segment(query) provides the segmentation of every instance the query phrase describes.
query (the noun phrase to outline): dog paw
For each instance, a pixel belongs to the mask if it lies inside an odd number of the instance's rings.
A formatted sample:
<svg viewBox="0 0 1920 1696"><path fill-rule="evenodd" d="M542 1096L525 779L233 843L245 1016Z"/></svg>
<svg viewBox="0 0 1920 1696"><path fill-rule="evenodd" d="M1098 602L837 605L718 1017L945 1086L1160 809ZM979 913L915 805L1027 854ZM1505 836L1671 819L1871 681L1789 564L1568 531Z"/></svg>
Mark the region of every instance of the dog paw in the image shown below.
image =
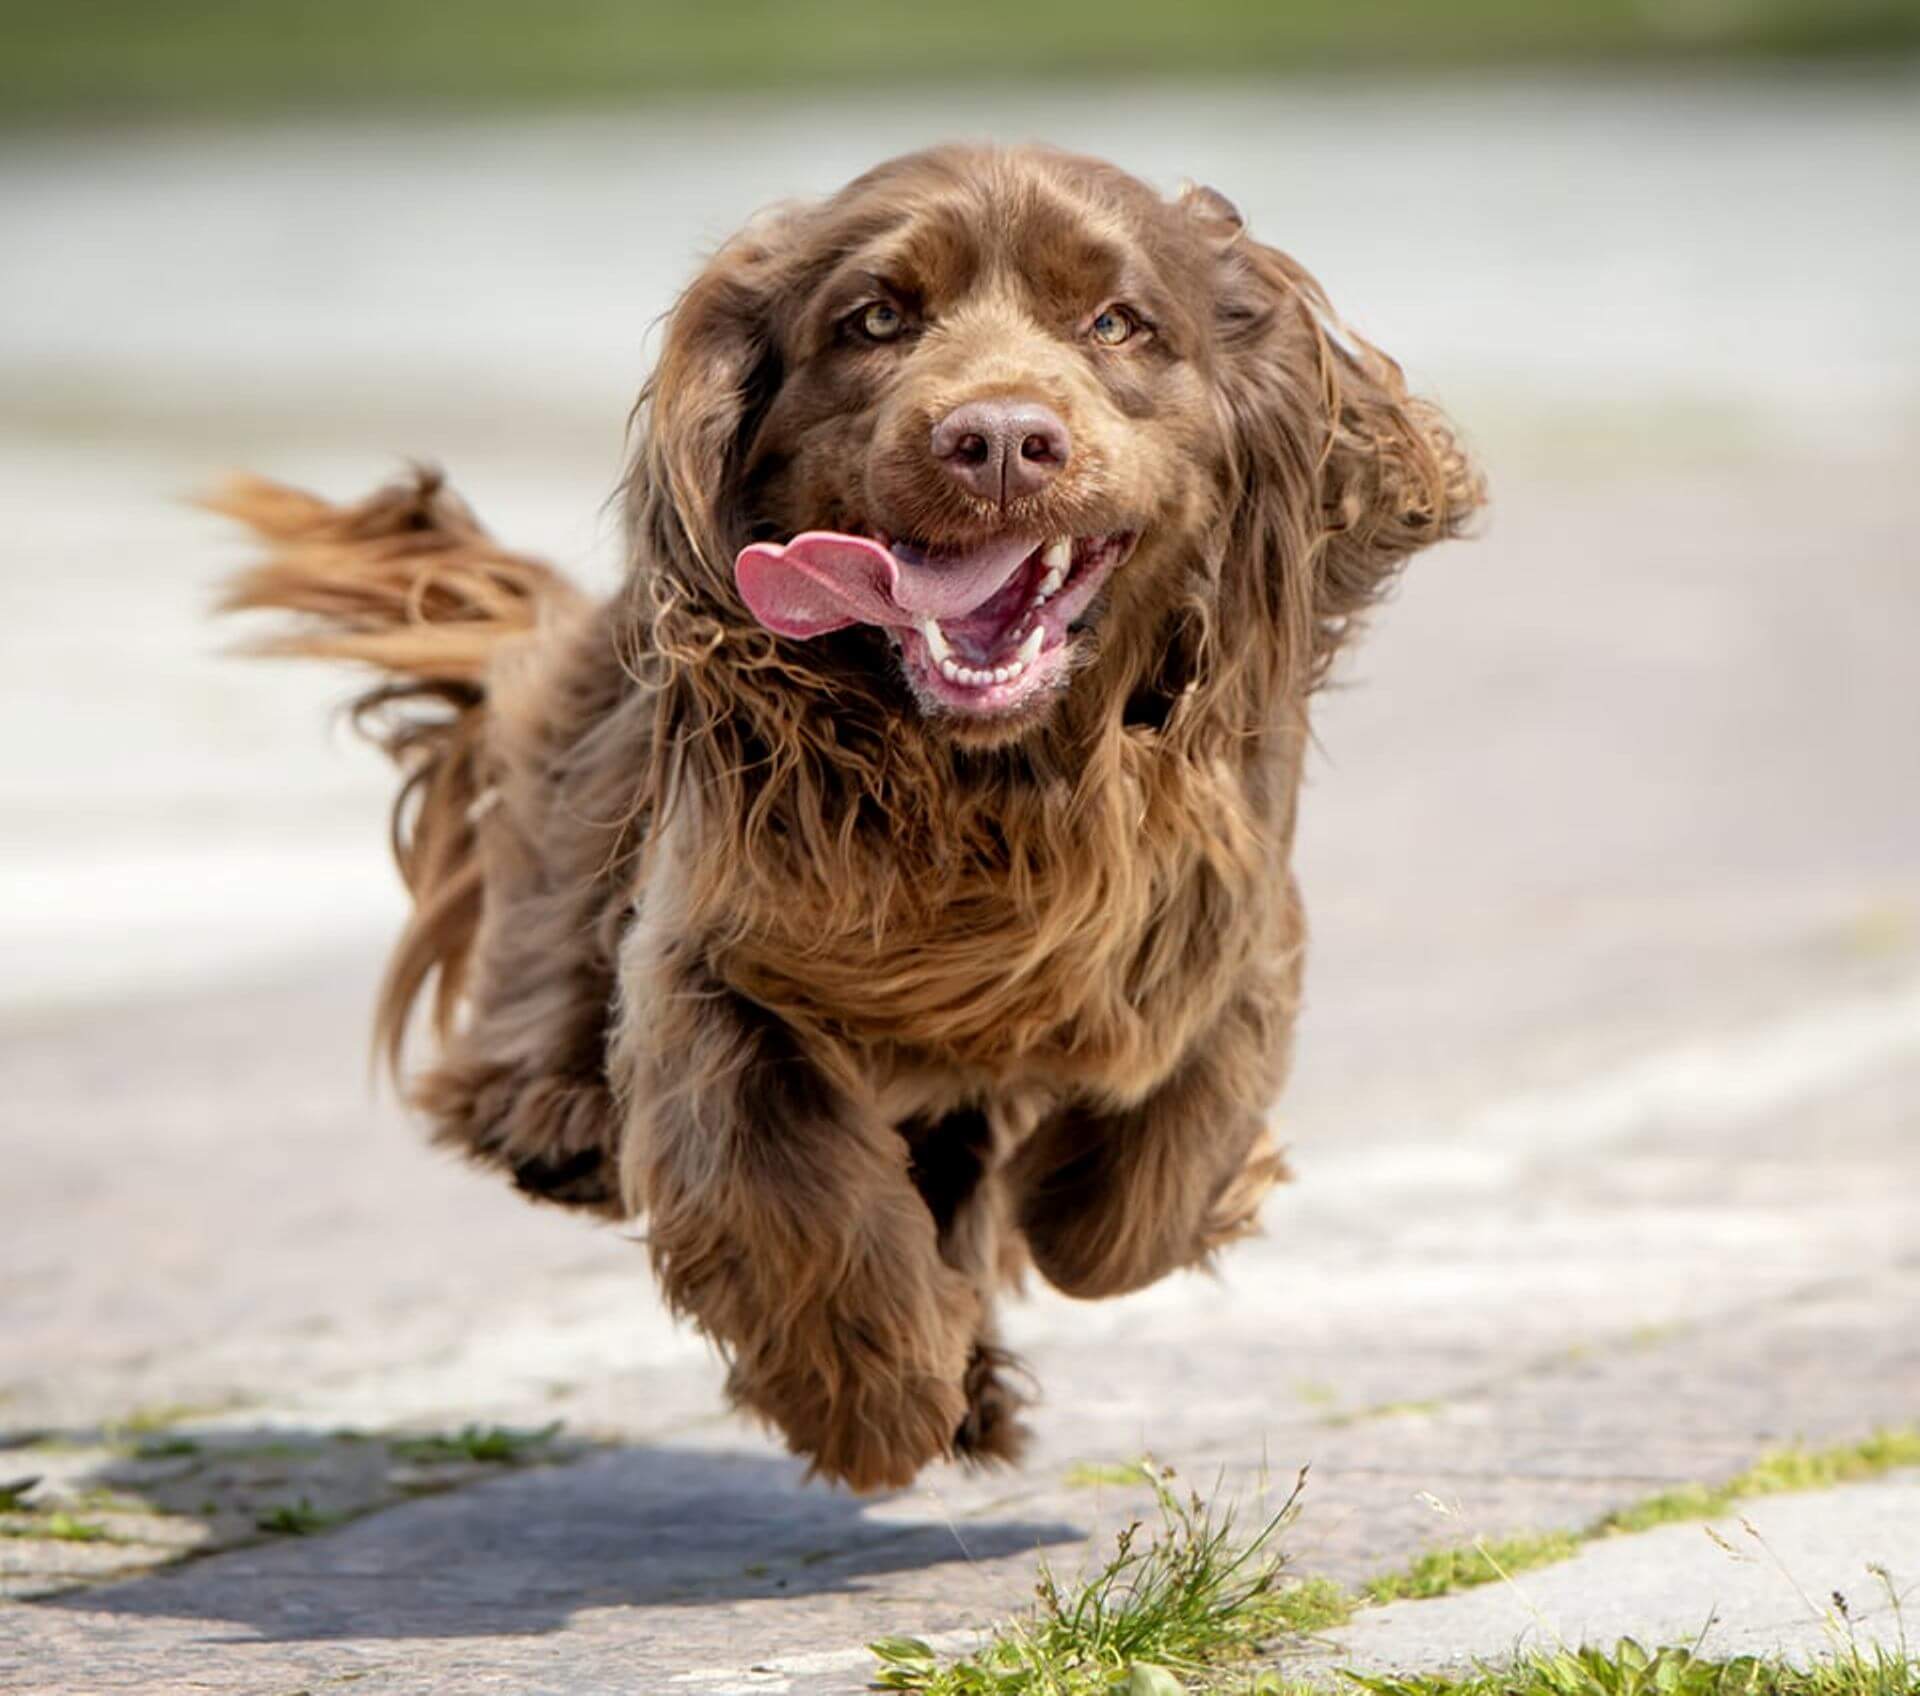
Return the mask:
<svg viewBox="0 0 1920 1696"><path fill-rule="evenodd" d="M1017 1462L1025 1447L1029 1432L1017 1416L1032 1399L1030 1394L1008 1382L1008 1376L1026 1377L1026 1370L1016 1356L991 1344L976 1344L963 1381L967 1410L952 1438L953 1452L966 1465L985 1467Z"/></svg>
<svg viewBox="0 0 1920 1696"><path fill-rule="evenodd" d="M861 1494L909 1486L927 1464L952 1456L955 1433L969 1412L966 1393L958 1382L918 1374L844 1381L834 1391L818 1376L804 1382L745 1384L736 1376L729 1388L735 1399L781 1430L791 1451L809 1461L808 1474L844 1484Z"/></svg>
<svg viewBox="0 0 1920 1696"><path fill-rule="evenodd" d="M809 1473L845 1483L858 1493L906 1486L928 1463L954 1455L956 1434L969 1414L968 1365L981 1321L979 1298L970 1283L949 1268L929 1267L917 1301L901 1302L902 1290L879 1279L858 1279L806 1322L758 1339L752 1352L736 1354L727 1389L736 1402L781 1431L793 1452L809 1460Z"/></svg>

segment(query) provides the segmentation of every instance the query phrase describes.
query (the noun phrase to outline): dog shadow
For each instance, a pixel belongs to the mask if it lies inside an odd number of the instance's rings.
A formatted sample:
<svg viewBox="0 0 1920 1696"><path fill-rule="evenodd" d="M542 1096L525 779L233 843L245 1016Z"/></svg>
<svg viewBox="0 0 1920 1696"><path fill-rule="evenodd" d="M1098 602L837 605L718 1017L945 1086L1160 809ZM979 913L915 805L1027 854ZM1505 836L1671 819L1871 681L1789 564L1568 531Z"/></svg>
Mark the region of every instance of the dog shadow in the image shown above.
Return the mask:
<svg viewBox="0 0 1920 1696"><path fill-rule="evenodd" d="M532 1635L557 1630L579 1611L612 1607L663 1607L850 1592L874 1576L1025 1553L1085 1538L1086 1529L1055 1521L986 1517L954 1525L932 1504L924 1517L901 1511L913 1498L859 1498L804 1479L802 1465L785 1457L665 1447L603 1446L423 1488L355 1508L352 1481L334 1477L330 1491L261 1516L246 1506L243 1534L232 1537L234 1509L204 1498L195 1509L174 1505L208 1488L206 1462L156 1481L151 1460L98 1467L87 1482L170 1517L228 1514L230 1541L216 1551L127 1578L36 1597L27 1606L91 1614L220 1621L267 1641ZM304 1448L339 1443L338 1435L277 1431L181 1435L231 1471L264 1454L296 1469L274 1478L281 1495L302 1485L297 1471ZM328 1512L319 1504L342 1498L356 1518Z"/></svg>

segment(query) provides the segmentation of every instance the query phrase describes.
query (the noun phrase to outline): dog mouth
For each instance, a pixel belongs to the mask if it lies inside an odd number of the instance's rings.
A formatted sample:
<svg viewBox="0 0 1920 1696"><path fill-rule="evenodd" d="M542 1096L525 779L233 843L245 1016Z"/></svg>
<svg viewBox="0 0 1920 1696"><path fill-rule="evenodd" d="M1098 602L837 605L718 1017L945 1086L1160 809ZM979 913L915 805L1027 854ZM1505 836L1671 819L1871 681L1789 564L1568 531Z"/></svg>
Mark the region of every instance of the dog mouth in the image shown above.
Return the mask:
<svg viewBox="0 0 1920 1696"><path fill-rule="evenodd" d="M910 685L924 707L983 720L1015 714L1063 684L1082 621L1106 580L1132 550L1137 533L1120 531L1082 536L1003 536L966 547L834 532L808 532L785 544L756 543L736 558L735 579L753 616L774 632L804 641L857 623L882 628L894 642Z"/></svg>
<svg viewBox="0 0 1920 1696"><path fill-rule="evenodd" d="M1016 710L1065 680L1076 624L1132 542L1126 532L1094 536L1053 538L1027 552L1006 582L980 605L954 616L923 615L915 627L893 632L910 679L919 693L956 712L992 717Z"/></svg>

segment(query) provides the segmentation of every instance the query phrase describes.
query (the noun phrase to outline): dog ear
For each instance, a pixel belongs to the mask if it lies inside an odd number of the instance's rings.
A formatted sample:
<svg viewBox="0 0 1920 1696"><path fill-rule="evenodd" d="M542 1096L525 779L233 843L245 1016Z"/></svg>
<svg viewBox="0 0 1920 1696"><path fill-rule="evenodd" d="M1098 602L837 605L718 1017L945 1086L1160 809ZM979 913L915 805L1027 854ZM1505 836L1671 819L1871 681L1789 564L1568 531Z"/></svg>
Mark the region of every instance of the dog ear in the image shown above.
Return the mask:
<svg viewBox="0 0 1920 1696"><path fill-rule="evenodd" d="M1236 539L1265 564L1265 594L1297 640L1294 651L1318 683L1354 619L1379 598L1412 552L1457 534L1486 499L1485 486L1449 421L1437 407L1408 393L1400 368L1392 359L1342 325L1317 282L1290 256L1252 240L1237 209L1214 190L1189 187L1180 203L1217 255L1216 338L1237 495Z"/></svg>
<svg viewBox="0 0 1920 1696"><path fill-rule="evenodd" d="M753 437L782 380L782 360L773 322L787 243L784 216L773 213L756 222L725 246L680 297L668 317L661 355L636 404L633 423L641 435L628 480L629 519L658 561L681 560L727 595L734 552L741 540L744 473Z"/></svg>

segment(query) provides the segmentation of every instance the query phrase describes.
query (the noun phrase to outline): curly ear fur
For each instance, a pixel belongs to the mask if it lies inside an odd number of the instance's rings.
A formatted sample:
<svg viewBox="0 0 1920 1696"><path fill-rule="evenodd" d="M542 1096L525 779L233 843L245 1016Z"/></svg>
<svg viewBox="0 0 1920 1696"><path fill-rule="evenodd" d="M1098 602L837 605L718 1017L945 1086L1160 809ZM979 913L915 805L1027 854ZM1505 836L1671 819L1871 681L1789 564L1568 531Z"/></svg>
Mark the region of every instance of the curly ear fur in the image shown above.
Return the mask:
<svg viewBox="0 0 1920 1696"><path fill-rule="evenodd" d="M781 357L772 332L771 303L783 259L792 249L780 234L794 214L767 214L721 249L670 311L662 353L635 406L632 423L642 436L629 479L629 516L639 539L653 546L656 557L691 555L707 582L727 599L743 483L744 458L753 430L782 382Z"/></svg>
<svg viewBox="0 0 1920 1696"><path fill-rule="evenodd" d="M1319 685L1354 623L1384 593L1411 553L1460 533L1486 499L1485 483L1446 416L1432 403L1409 394L1398 363L1342 324L1318 282L1290 256L1253 240L1235 208L1214 190L1190 187L1181 202L1215 243L1222 272L1219 326L1223 357L1219 388L1236 459L1236 550L1258 561L1269 610L1289 633L1290 656L1309 688Z"/></svg>

